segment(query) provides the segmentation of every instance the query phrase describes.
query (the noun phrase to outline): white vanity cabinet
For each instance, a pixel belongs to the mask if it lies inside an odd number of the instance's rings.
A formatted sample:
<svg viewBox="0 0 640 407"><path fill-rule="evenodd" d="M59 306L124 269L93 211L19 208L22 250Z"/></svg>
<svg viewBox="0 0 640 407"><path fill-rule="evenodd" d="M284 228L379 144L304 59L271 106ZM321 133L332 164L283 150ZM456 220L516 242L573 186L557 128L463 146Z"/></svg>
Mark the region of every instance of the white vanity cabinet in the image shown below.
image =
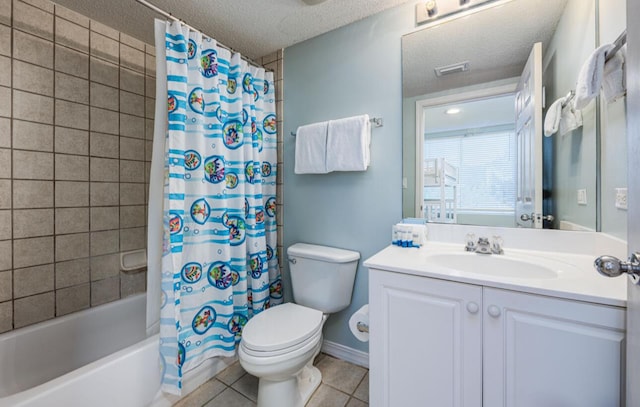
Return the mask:
<svg viewBox="0 0 640 407"><path fill-rule="evenodd" d="M624 308L556 298L375 269L371 269L369 280L370 320L370 401L371 407L430 406L540 407L545 406L619 406L624 366L624 342L625 312Z"/></svg>

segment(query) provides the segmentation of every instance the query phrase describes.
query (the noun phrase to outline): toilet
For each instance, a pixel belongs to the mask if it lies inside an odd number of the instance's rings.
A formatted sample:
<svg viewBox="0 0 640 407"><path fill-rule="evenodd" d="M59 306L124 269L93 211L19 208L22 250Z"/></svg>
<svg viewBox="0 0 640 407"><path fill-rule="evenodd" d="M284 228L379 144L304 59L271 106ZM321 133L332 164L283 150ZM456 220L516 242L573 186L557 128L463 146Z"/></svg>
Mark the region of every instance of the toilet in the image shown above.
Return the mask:
<svg viewBox="0 0 640 407"><path fill-rule="evenodd" d="M299 243L289 246L287 252L289 262L293 296L295 303L286 303L263 311L249 320L243 330L238 352L240 363L245 370L259 379L257 407L303 407L321 382L321 373L313 364L313 360L320 350L322 343L322 328L329 314L345 309L350 305L357 265L360 256L358 252L323 246Z"/></svg>

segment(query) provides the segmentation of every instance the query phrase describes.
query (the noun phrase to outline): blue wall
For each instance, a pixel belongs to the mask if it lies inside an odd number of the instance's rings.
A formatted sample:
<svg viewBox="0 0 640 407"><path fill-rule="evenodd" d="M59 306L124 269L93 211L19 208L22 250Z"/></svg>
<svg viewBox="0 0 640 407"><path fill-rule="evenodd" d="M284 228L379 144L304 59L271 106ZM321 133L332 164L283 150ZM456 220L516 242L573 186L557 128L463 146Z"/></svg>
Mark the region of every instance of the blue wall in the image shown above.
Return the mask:
<svg viewBox="0 0 640 407"><path fill-rule="evenodd" d="M401 36L414 27L414 3L395 8L285 49L284 60L284 249L297 242L303 242L338 247L358 251L361 255L351 307L330 317L325 326L325 339L356 349L368 351L368 344L357 341L348 331L348 319L353 312L368 301L368 270L361 265L363 261L390 243L391 225L401 219L402 135L401 53ZM294 164L295 138L288 135L300 125L365 113L384 119L384 127L372 129L371 165L366 172L334 173L323 175L297 175L293 173ZM284 280L287 300L292 300L286 254L281 261L285 265Z"/></svg>

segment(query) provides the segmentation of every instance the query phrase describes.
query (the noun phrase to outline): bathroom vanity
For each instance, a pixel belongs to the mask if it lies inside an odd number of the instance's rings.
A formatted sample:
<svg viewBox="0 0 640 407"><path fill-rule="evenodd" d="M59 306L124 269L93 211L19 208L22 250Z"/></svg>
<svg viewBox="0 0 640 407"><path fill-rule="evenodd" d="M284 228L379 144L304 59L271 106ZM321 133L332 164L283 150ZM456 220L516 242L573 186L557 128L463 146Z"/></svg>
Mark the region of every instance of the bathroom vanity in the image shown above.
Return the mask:
<svg viewBox="0 0 640 407"><path fill-rule="evenodd" d="M626 280L601 277L592 268L594 256L564 253L506 249L504 255L485 255L465 252L460 244L430 242L418 250L390 246L364 262L369 269L370 329L370 401L371 407L419 406L620 406L624 397Z"/></svg>

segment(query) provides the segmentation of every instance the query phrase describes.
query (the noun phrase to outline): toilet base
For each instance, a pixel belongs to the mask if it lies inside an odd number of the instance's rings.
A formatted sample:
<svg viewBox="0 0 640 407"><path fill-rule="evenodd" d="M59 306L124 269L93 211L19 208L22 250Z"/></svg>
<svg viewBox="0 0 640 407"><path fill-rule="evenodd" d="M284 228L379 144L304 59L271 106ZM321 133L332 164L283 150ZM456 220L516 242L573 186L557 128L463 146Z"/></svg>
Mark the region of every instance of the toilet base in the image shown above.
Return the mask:
<svg viewBox="0 0 640 407"><path fill-rule="evenodd" d="M299 373L289 379L282 381L271 381L263 378L259 380L257 407L304 407L311 397L313 393L319 386L321 382L321 372L309 362Z"/></svg>

